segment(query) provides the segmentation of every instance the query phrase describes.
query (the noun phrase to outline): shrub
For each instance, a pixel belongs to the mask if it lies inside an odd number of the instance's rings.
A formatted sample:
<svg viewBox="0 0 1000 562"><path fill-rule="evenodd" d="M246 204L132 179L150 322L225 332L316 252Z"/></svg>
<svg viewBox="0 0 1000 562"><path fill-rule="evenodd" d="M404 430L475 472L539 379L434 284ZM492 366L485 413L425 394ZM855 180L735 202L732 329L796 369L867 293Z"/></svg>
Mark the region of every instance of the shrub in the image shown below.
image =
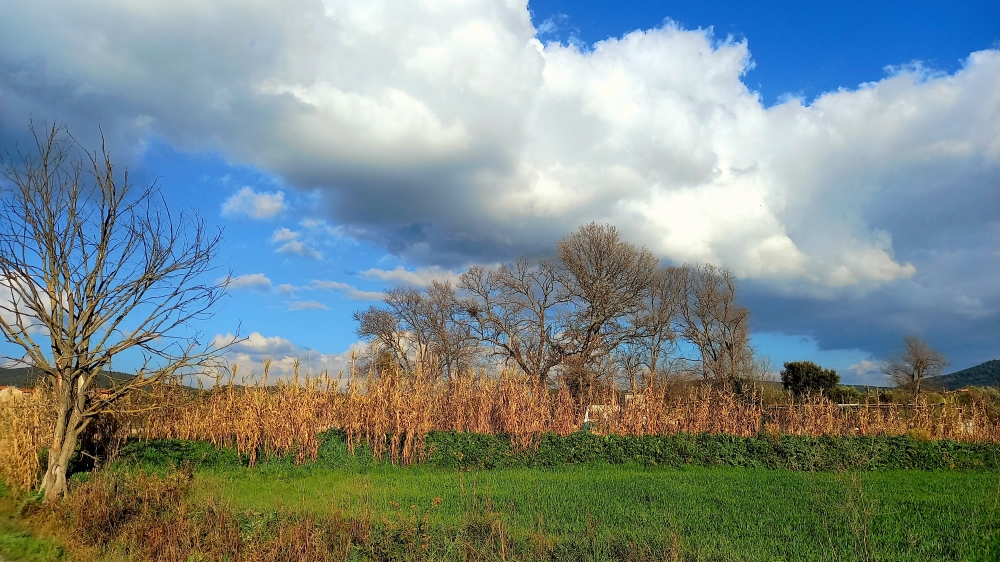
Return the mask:
<svg viewBox="0 0 1000 562"><path fill-rule="evenodd" d="M930 441L926 430L915 430L908 436L840 437L825 436L765 435L743 437L721 434L687 434L635 436L601 435L579 432L564 437L553 434L546 434L535 447L519 450L511 446L510 436L500 435L475 435L433 431L427 438L427 462L438 467L456 469L491 469L525 467L555 467L564 465L598 463L667 466L725 466L814 471L845 470L849 469L988 470L1000 469L1000 454L995 445L986 443L964 443L947 440Z"/></svg>
<svg viewBox="0 0 1000 562"><path fill-rule="evenodd" d="M825 369L810 361L803 361L799 362L784 362L784 368L781 372L781 378L784 388L791 391L795 396L801 396L810 393L828 393L837 386L840 379L835 370Z"/></svg>
<svg viewBox="0 0 1000 562"><path fill-rule="evenodd" d="M840 404L853 404L862 402L865 397L864 397L860 391L853 387L838 385L828 391L828 396L831 401Z"/></svg>

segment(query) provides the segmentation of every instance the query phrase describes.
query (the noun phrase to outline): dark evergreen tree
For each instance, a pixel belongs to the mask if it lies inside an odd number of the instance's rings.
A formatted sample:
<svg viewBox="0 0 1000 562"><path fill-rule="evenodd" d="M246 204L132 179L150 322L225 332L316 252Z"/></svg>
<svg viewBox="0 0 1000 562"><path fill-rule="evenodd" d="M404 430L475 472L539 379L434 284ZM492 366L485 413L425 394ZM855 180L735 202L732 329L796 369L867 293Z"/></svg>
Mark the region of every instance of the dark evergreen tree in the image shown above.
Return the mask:
<svg viewBox="0 0 1000 562"><path fill-rule="evenodd" d="M831 369L825 369L810 361L803 361L799 362L784 362L784 368L781 372L781 378L784 388L793 392L797 397L809 393L819 393L828 394L839 384L840 378L836 371Z"/></svg>

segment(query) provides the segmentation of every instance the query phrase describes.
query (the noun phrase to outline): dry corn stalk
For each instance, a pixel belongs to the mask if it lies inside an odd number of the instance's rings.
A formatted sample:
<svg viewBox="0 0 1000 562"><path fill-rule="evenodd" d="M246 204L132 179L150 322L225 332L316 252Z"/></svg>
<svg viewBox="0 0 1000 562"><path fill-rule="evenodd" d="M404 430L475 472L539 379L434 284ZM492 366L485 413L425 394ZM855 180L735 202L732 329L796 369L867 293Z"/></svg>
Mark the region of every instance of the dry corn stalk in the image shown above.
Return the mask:
<svg viewBox="0 0 1000 562"><path fill-rule="evenodd" d="M930 438L1000 442L998 421L990 420L982 403L961 407L950 403L934 406L921 402L911 405L865 403L853 408L841 407L820 396L797 403L766 404L757 394L739 395L705 386L696 386L677 393L654 387L624 399L618 392L607 388L586 398L574 398L563 384L553 389L517 372L505 371L494 377L470 371L449 380L420 371L408 373L392 369L362 377L351 376L344 386L326 376L270 386L237 386L230 382L201 393L179 387L158 389L160 395L147 397L163 405L142 419L132 421L141 436L208 440L217 445L233 447L255 462L259 454L294 454L299 461L315 457L318 449L317 433L333 427L344 430L351 450L364 444L375 456L406 464L421 460L426 433L435 430L509 435L515 448L531 447L547 431L566 435L581 428L587 405L601 404L599 420L591 426L594 432L629 435L715 432L749 437L764 432L804 435L899 435L917 430Z"/></svg>
<svg viewBox="0 0 1000 562"><path fill-rule="evenodd" d="M41 468L39 455L44 447L51 441L54 422L50 395L42 390L29 393L17 393L0 399L0 479L16 489L24 490L32 488L37 483Z"/></svg>
<svg viewBox="0 0 1000 562"><path fill-rule="evenodd" d="M511 370L494 377L481 372L465 372L449 381L433 373L386 370L359 377L353 372L346 382L323 373L318 377L301 376L297 368L293 379L266 386L271 364L266 362L258 384L245 384L254 374L239 376L236 365L206 391L176 384L162 385L127 398L125 413L115 415L120 437L167 438L210 441L217 446L234 448L254 463L262 455L294 455L298 462L317 458L320 432L336 427L345 433L350 451L363 444L377 457L404 464L421 461L426 434L435 430L508 435L516 448L533 447L546 432L565 435L581 429L587 406L601 413L590 427L593 432L623 435L647 435L708 432L750 437L763 432L812 436L895 435L910 433L933 439L1000 442L1000 422L989 417L986 403L931 405L921 401L911 405L866 403L845 409L820 396L800 402L766 403L758 394L740 395L706 386L695 386L680 390L655 387L625 397L609 386L586 397L573 397L563 383L552 388ZM24 402L0 404L0 475L20 486L31 486L38 471L37 456L49 427L41 394Z"/></svg>

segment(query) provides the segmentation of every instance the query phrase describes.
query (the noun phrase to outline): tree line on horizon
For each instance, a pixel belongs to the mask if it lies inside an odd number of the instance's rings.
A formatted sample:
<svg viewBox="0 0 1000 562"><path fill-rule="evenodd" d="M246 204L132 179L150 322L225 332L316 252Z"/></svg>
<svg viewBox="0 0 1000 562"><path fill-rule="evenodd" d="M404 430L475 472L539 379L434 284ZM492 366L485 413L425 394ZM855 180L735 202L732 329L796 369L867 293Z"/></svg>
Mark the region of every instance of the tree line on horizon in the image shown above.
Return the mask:
<svg viewBox="0 0 1000 562"><path fill-rule="evenodd" d="M614 226L590 222L558 241L551 257L522 258L492 269L476 264L460 275L456 283L434 279L424 287L398 286L386 292L381 305L354 312L357 335L372 345L369 359L376 371L390 366L410 373L416 370L449 380L465 370L496 365L516 369L545 385L561 379L576 396L595 386L623 385L634 391L667 380L701 380L736 391L772 375L769 359L758 354L750 343L749 310L738 303L737 279L730 269L710 264L663 266L647 249L628 242ZM894 386L919 395L949 362L918 336L905 336L903 351L882 363L881 370ZM785 389L798 397L809 393L830 394L841 382L838 373L809 361L786 362L778 375Z"/></svg>
<svg viewBox="0 0 1000 562"><path fill-rule="evenodd" d="M524 258L492 269L477 265L462 273L455 284L435 279L424 287L396 287L386 292L382 305L354 312L358 336L373 344L373 360L380 365L434 373L448 379L465 370L486 365L498 365L519 370L541 383L551 383L558 376L577 394L592 386L622 383L634 389L655 384L657 380L684 375L733 387L762 377L768 370L749 343L749 310L739 304L736 277L729 269L709 264L664 266L645 248L629 243L614 226L589 223L558 241L552 257Z"/></svg>

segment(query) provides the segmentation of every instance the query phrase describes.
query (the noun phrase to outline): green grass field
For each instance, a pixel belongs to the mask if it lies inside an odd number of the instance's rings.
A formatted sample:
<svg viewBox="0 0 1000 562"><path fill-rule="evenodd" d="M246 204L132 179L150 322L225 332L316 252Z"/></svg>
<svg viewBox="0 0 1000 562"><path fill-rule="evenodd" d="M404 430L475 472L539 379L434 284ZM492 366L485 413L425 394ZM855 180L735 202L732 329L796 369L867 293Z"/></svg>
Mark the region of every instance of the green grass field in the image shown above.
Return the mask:
<svg viewBox="0 0 1000 562"><path fill-rule="evenodd" d="M340 511L349 517L368 516L393 528L418 527L422 521L440 541L467 532L470 522L490 521L495 535L500 524L519 551L528 551L541 540L568 559L616 559L632 548L664 552L673 548L694 560L1000 560L1000 537L997 533L1000 475L983 472L957 473L910 471L817 473L756 469L724 468L664 469L622 466L578 467L461 472L429 468L376 467L370 470L278 470L273 467L205 471L195 474L195 494L203 501L223 501L244 512L305 512L322 515Z"/></svg>
<svg viewBox="0 0 1000 562"><path fill-rule="evenodd" d="M246 543L296 542L282 534L303 521L314 528L350 529L348 535L365 537L346 553L351 560L513 560L872 561L1000 560L1000 477L990 454L952 447L923 451L917 442L887 440L880 448L861 443L900 464L939 465L939 455L983 468L972 470L797 470L760 468L778 450L709 438L690 457L703 463L734 462L741 466L566 463L547 468L525 466L477 471L431 464L400 468L362 454L349 456L342 441L328 440L318 462L297 466L287 459L271 459L251 468L232 451L218 450L200 442L137 443L108 473L92 481L86 472L74 478L76 487L106 486L112 501L158 485L140 472L164 473L189 466L190 476L182 476L184 507L167 500L167 515L145 520L144 526L171 526L184 517L195 534L221 509ZM49 537L27 525L10 516L19 500L0 488L0 559L38 561L71 559L67 552L98 552L96 560L124 560L121 549L108 551L75 548L72 535ZM827 443L804 440L781 455L793 459L841 458ZM578 436L555 445L579 456L589 442ZM121 505L140 505L126 498Z"/></svg>
<svg viewBox="0 0 1000 562"><path fill-rule="evenodd" d="M19 523L17 515L19 501L0 480L0 559L12 562L47 562L66 559L66 554L63 548L49 538L32 536L32 534L25 531Z"/></svg>

